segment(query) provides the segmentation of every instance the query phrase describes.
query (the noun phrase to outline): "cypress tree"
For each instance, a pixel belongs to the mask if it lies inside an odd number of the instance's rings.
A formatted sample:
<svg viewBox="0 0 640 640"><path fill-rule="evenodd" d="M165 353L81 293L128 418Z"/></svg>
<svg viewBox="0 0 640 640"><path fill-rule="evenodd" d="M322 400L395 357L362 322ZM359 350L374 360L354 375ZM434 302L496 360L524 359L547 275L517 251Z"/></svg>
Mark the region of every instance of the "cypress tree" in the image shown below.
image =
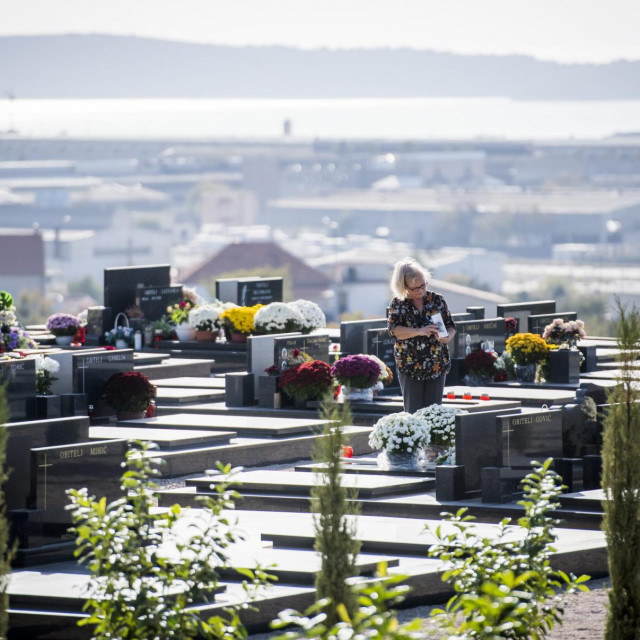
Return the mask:
<svg viewBox="0 0 640 640"><path fill-rule="evenodd" d="M4 488L8 475L5 464L6 455L7 430L6 425L9 419L9 414L4 385L0 385L0 638L6 638L8 626L8 598L7 589L9 580L11 555L9 545L9 529L6 517L6 504Z"/></svg>
<svg viewBox="0 0 640 640"><path fill-rule="evenodd" d="M602 484L605 495L603 528L606 536L611 587L609 594L609 609L605 636L606 640L636 640L640 636L640 532L640 393L635 384L633 364L639 357L640 343L640 313L634 305L629 312L617 299L617 305L620 315L616 327L617 342L620 353L618 357L620 372L618 383L608 394L609 410L604 423Z"/></svg>
<svg viewBox="0 0 640 640"><path fill-rule="evenodd" d="M327 422L323 429L322 437L318 439L313 454L313 461L321 466L321 482L312 489L312 510L316 515L314 522L316 537L315 548L321 557L321 569L316 578L316 600L328 598L329 603L325 611L330 626L339 621L338 608L343 605L351 619L355 613L357 606L355 594L346 583L347 578L357 575L355 561L361 545L355 538L356 528L355 517L359 511L354 502L357 494L348 492L342 483L342 456L345 443L344 426L352 422L349 406L346 402L339 408L328 393L321 405L320 414Z"/></svg>

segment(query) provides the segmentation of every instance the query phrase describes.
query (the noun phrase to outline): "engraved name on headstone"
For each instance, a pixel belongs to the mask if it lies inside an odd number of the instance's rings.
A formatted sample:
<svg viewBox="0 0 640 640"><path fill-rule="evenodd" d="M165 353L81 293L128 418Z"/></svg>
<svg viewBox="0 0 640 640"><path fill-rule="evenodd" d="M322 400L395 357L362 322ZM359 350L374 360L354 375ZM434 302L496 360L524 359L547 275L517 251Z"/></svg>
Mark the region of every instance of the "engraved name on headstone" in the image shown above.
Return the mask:
<svg viewBox="0 0 640 640"><path fill-rule="evenodd" d="M497 305L496 315L503 318L512 317L518 321L518 332L525 332L528 326L527 321L529 315L551 314L555 312L556 308L556 300L544 300L542 301L530 301L518 303L506 303Z"/></svg>
<svg viewBox="0 0 640 640"><path fill-rule="evenodd" d="M498 353L502 353L506 345L505 330L505 323L503 318L488 319L456 322L456 334L453 346L453 357L463 358L470 353L482 349L490 349Z"/></svg>
<svg viewBox="0 0 640 640"><path fill-rule="evenodd" d="M231 302L243 306L252 306L256 304L268 304L272 302L281 302L283 299L283 278L279 277L259 278L248 278L222 279L216 280L216 297L223 302Z"/></svg>
<svg viewBox="0 0 640 640"><path fill-rule="evenodd" d="M539 335L543 334L546 326L552 323L555 318L560 318L565 322L573 320L577 320L577 312L555 312L551 314L542 314L530 315L527 320L528 322L528 332Z"/></svg>
<svg viewBox="0 0 640 640"><path fill-rule="evenodd" d="M153 321L161 319L167 312L167 307L179 302L183 299L183 289L182 285L176 285L172 286L143 287L138 290L139 305L146 321Z"/></svg>

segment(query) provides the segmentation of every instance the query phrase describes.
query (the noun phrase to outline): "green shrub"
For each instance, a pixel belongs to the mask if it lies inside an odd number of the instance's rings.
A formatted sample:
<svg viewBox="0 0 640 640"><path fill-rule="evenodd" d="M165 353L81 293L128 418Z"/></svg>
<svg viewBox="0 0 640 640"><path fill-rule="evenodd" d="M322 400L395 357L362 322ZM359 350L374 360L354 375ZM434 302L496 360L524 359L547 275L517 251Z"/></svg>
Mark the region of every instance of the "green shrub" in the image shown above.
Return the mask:
<svg viewBox="0 0 640 640"><path fill-rule="evenodd" d="M558 523L548 515L557 505L557 497L561 494L560 477L549 469L552 460L548 459L524 479L525 498L519 503L525 507L525 515L518 520L521 530L509 525L509 518L501 521L497 538L481 537L469 522L472 518L466 515L466 509L460 509L455 515L447 514L447 522L455 530L447 534L441 524L434 530L438 542L431 547L429 555L445 562L444 581L452 583L455 593L444 610L438 608L431 613L435 621L442 630L460 637L493 640L498 638L529 639L543 639L556 623L561 623L562 609L562 591L588 590L584 584L589 576L570 577L561 571L552 569L550 562L555 536L551 528ZM524 531L524 539L517 539L519 531Z"/></svg>

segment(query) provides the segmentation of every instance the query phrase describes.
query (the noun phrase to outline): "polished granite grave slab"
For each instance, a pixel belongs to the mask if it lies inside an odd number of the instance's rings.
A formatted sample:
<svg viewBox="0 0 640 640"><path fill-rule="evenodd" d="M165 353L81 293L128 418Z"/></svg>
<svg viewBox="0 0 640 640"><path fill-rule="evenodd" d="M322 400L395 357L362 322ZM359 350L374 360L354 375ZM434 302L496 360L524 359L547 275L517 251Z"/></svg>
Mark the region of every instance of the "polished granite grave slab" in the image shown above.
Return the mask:
<svg viewBox="0 0 640 640"><path fill-rule="evenodd" d="M582 491L564 494L560 497L560 501L563 507L569 509L591 511L602 512L605 499L605 495L603 489L593 489L595 490Z"/></svg>
<svg viewBox="0 0 640 640"><path fill-rule="evenodd" d="M232 429L240 435L262 435L277 437L314 433L321 430L326 421L315 419L304 419L232 415L210 415L194 413L178 413L148 418L122 421L118 423L123 426L127 425L143 427L164 428L225 430Z"/></svg>
<svg viewBox="0 0 640 640"><path fill-rule="evenodd" d="M228 444L237 434L233 431L209 431L178 429L155 429L139 427L109 426L94 426L89 429L89 437L103 440L111 438L133 440L145 440L154 442L162 449L171 449L196 445L215 445Z"/></svg>
<svg viewBox="0 0 640 640"><path fill-rule="evenodd" d="M158 388L165 387L187 388L202 389L208 389L225 390L225 383L224 378L214 377L201 377L185 376L183 377L174 377L155 380L154 383Z"/></svg>
<svg viewBox="0 0 640 640"><path fill-rule="evenodd" d="M343 458L342 463L342 469L344 473L362 473L376 475L427 478L431 478L433 481L432 489L435 485L434 471L400 470L391 470L378 468L376 458L366 457L364 458ZM324 463L312 463L307 464L296 465L293 470L307 472L320 471L327 465Z"/></svg>
<svg viewBox="0 0 640 640"><path fill-rule="evenodd" d="M243 494L260 494L309 495L313 486L320 482L318 474L299 473L286 471L258 470L238 473L234 478L239 484L236 490ZM349 489L357 489L359 498L372 498L400 493L426 491L432 483L428 479L360 474L343 476L343 486ZM187 486L195 486L198 491L209 491L212 484L216 483L217 475L210 474L205 477L186 479Z"/></svg>
<svg viewBox="0 0 640 640"><path fill-rule="evenodd" d="M490 385L486 387L470 387L460 385L445 387L445 394L452 393L456 396L456 400L461 398L466 391L470 392L473 399L478 399L483 392L487 392L492 400L516 400L527 406L537 406L557 404L566 404L575 401L575 389L553 389L540 385L533 387Z"/></svg>
<svg viewBox="0 0 640 640"><path fill-rule="evenodd" d="M179 405L189 403L193 403L220 400L224 398L224 390L220 390L203 388L199 389L195 388L189 388L167 387L158 386L156 393L156 403L171 405Z"/></svg>

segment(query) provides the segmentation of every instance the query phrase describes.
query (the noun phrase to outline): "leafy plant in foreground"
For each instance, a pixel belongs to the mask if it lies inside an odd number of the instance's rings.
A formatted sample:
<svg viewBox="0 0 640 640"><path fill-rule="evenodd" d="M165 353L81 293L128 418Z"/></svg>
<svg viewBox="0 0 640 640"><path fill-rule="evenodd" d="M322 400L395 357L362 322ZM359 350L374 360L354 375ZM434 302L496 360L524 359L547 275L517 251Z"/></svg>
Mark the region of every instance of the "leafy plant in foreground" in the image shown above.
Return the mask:
<svg viewBox="0 0 640 640"><path fill-rule="evenodd" d="M98 500L87 495L87 489L69 490L77 548L75 554L92 571L91 592L84 609L90 613L79 625L94 625L93 639L134 638L138 640L153 640L199 638L243 639L247 635L238 617L238 607L226 611L224 615L202 620L198 610L212 601L218 582L220 569L227 564L226 547L240 538L222 510L233 508L236 494L229 489L230 481L215 484L216 496L203 496L203 509L189 510L176 505L166 510L155 510L155 485L150 479L158 474L152 459L145 455L150 445L138 443L139 449L129 449L126 463L127 469L121 479L125 496L107 505L105 497ZM267 577L260 571L245 572L256 589ZM219 469L228 476L231 469L227 466ZM245 582L245 590L252 591Z"/></svg>
<svg viewBox="0 0 640 640"><path fill-rule="evenodd" d="M562 619L562 591L588 590L584 584L590 577L584 576L576 578L551 567L550 556L555 538L553 527L558 523L548 515L557 505L557 499L562 490L560 477L549 469L552 461L548 459L542 465L535 463L534 471L523 480L525 498L519 502L525 508L525 515L518 520L519 529L509 524L509 519L501 520L497 538L482 537L469 522L473 518L466 515L466 509L461 509L454 515L448 513L445 525L440 525L434 529L438 542L431 547L429 555L445 561L443 580L452 583L456 593L449 601L445 610L439 609L433 611L432 615L439 626L453 637L474 638L489 640L503 638L540 640Z"/></svg>

